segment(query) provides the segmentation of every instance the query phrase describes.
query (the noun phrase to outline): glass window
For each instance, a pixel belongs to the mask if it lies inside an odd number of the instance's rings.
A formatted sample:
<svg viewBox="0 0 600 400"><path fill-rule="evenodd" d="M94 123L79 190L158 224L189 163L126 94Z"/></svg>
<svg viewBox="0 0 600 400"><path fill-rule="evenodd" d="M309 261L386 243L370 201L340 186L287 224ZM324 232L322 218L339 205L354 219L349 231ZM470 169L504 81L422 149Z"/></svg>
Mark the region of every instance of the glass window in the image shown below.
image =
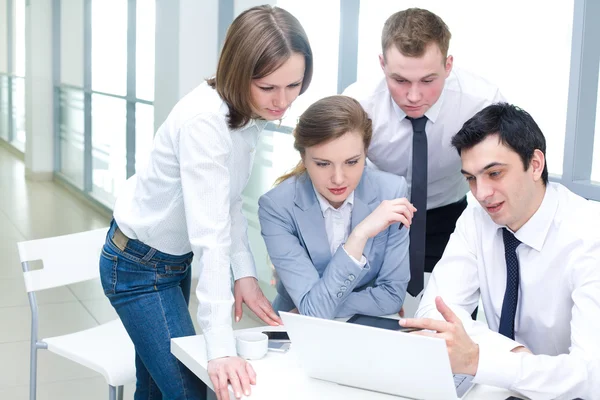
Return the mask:
<svg viewBox="0 0 600 400"><path fill-rule="evenodd" d="M288 126L295 126L297 118L309 105L321 98L337 93L339 36L340 22L340 0L306 0L301 2L296 0L278 0L276 5L288 11L296 17L302 25L308 36L313 53L314 63L313 67L314 71L312 81L307 91L296 100L284 119L284 124ZM315 9L320 10L315 13Z"/></svg>
<svg viewBox="0 0 600 400"><path fill-rule="evenodd" d="M73 184L80 189L83 189L84 173L84 100L83 90L65 89L60 89L60 115L59 124L60 146L60 163L59 172Z"/></svg>
<svg viewBox="0 0 600 400"><path fill-rule="evenodd" d="M409 7L419 7L428 9L440 16L447 24L452 34L450 52L454 57L454 65L473 72L496 84L508 101L521 107L531 114L545 134L547 141L547 154L549 173L561 175L562 171L570 65L573 10L573 0L558 2L550 7L543 1L509 0L499 3L470 0L462 2L459 8L452 2L441 0L414 0L401 2L375 1L361 2L359 26L358 80L371 79L383 76L378 61L378 56L381 52L380 36L384 22L393 13ZM539 14L541 7L545 11L542 19ZM510 30L505 24L510 20Z"/></svg>
<svg viewBox="0 0 600 400"><path fill-rule="evenodd" d="M26 120L25 109L26 105L25 100L25 77L16 77L12 79L13 85L13 126L15 135L13 139L17 148L23 151L25 150L26 134L25 128Z"/></svg>
<svg viewBox="0 0 600 400"><path fill-rule="evenodd" d="M17 0L14 2L15 10L15 46L14 50L15 54L14 65L14 74L23 77L25 76L25 55L26 51L25 42L25 0Z"/></svg>
<svg viewBox="0 0 600 400"><path fill-rule="evenodd" d="M155 8L156 0L137 0L136 13L137 13L136 26L137 30L136 39L136 98L152 101L154 97L155 57Z"/></svg>
<svg viewBox="0 0 600 400"><path fill-rule="evenodd" d="M84 59L83 45L84 37L84 23L83 19L84 13L83 4L84 0L60 0L61 7L60 62L61 75L60 79L61 83L72 85L78 87L83 87Z"/></svg>
<svg viewBox="0 0 600 400"><path fill-rule="evenodd" d="M25 149L26 136L25 129L25 109L26 105L25 100L25 63L26 59L25 42L25 0L17 0L14 2L15 10L15 46L14 73L17 77L13 78L13 124L14 130L13 145L23 152Z"/></svg>
<svg viewBox="0 0 600 400"><path fill-rule="evenodd" d="M136 145L135 158L135 170L138 171L146 165L148 161L150 153L153 147L154 131L154 106L141 103L136 103L135 130L135 141Z"/></svg>
<svg viewBox="0 0 600 400"><path fill-rule="evenodd" d="M127 69L127 30L128 2L121 0L92 0L92 90L121 95L126 95Z"/></svg>
<svg viewBox="0 0 600 400"><path fill-rule="evenodd" d="M273 284L273 267L268 257L268 253L260 232L260 226L258 218L258 200L260 196L272 188L276 179L294 167L300 159L299 153L293 147L293 135L277 132L265 131L261 137L257 150L255 161L248 184L243 193L244 204L243 209L248 222L248 234L250 246L256 263L258 278L267 297L272 301L275 294L275 289L266 289Z"/></svg>
<svg viewBox="0 0 600 400"><path fill-rule="evenodd" d="M596 108L594 138L593 160L592 164L591 179L592 180L600 184L600 79L599 77L598 92L598 96Z"/></svg>
<svg viewBox="0 0 600 400"><path fill-rule="evenodd" d="M7 47L8 43L8 23L6 9L7 11L7 0L0 0L0 73L9 73L7 64L8 60L7 54L8 55Z"/></svg>
<svg viewBox="0 0 600 400"><path fill-rule="evenodd" d="M126 100L92 93L92 194L99 200L107 205L112 206L120 188L126 180Z"/></svg>
<svg viewBox="0 0 600 400"><path fill-rule="evenodd" d="M9 80L8 76L4 75L0 75L0 137L8 142L9 136L9 118L8 101L9 91L8 84Z"/></svg>

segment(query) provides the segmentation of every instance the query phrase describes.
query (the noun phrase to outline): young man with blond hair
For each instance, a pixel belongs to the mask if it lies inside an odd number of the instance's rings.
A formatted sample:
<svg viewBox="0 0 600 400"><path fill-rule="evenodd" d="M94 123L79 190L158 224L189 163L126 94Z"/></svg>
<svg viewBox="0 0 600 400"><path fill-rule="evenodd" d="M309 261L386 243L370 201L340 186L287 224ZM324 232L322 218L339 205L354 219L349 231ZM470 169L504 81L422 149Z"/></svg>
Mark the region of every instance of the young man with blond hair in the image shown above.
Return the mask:
<svg viewBox="0 0 600 400"><path fill-rule="evenodd" d="M376 85L354 84L344 93L357 98L373 120L373 138L368 151L369 160L378 168L405 177L409 184L411 201L417 209L410 230L410 250L411 280L407 292L416 297L424 287L424 272L430 272L441 257L458 218L466 206L466 195L468 188L460 172L460 159L450 144L451 138L469 118L488 105L504 100L497 87L470 73L453 68L453 58L448 52L451 35L447 26L441 18L428 10L413 8L394 13L384 24L382 36L382 53L379 57L384 76Z"/></svg>

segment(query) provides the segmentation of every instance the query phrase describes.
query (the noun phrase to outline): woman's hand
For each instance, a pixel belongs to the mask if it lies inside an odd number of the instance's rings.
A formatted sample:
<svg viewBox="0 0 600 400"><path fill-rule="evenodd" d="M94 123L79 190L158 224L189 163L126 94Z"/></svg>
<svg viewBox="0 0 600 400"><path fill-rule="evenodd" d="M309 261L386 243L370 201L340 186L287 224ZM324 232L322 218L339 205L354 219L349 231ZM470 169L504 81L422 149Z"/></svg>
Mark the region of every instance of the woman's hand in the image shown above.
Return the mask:
<svg viewBox="0 0 600 400"><path fill-rule="evenodd" d="M251 311L263 321L269 325L273 326L282 325L283 323L275 311L274 311L270 302L264 295L258 284L257 279L253 277L245 277L235 281L234 287L235 313L235 318L236 322L240 321L243 313L242 304L245 303Z"/></svg>
<svg viewBox="0 0 600 400"><path fill-rule="evenodd" d="M413 215L418 210L405 198L399 198L391 200L385 200L366 218L355 227L353 233L371 238L375 236L392 224L400 222L407 227L411 226Z"/></svg>
<svg viewBox="0 0 600 400"><path fill-rule="evenodd" d="M385 200L368 216L356 226L349 236L344 246L345 250L353 257L357 260L361 259L365 245L368 239L374 237L392 224L400 222L407 227L411 226L413 215L418 210L405 198L399 198L391 200Z"/></svg>
<svg viewBox="0 0 600 400"><path fill-rule="evenodd" d="M256 375L250 363L239 357L224 357L211 360L208 363L208 373L218 400L229 400L228 384L231 384L235 397L239 399L243 395L250 396L251 392L250 385L256 384Z"/></svg>

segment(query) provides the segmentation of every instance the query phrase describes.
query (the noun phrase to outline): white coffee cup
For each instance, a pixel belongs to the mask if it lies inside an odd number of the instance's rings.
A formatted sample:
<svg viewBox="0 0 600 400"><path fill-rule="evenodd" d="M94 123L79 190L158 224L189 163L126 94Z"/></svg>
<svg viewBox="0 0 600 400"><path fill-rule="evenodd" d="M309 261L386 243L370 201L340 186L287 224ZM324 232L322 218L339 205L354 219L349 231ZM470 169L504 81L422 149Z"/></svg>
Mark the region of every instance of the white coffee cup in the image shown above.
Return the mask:
<svg viewBox="0 0 600 400"><path fill-rule="evenodd" d="M254 360L259 359L265 356L268 350L268 337L264 333L258 332L243 332L236 335L236 349L239 356L248 360Z"/></svg>

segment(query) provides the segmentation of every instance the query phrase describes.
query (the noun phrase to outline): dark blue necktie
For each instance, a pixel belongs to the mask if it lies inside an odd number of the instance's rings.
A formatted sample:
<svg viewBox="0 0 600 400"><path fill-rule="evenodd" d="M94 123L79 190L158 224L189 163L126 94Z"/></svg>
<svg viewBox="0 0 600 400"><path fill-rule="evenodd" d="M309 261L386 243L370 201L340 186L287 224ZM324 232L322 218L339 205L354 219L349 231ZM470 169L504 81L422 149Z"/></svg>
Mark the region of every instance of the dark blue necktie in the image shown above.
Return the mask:
<svg viewBox="0 0 600 400"><path fill-rule="evenodd" d="M423 290L424 284L424 272L426 227L428 168L428 149L427 138L425 128L428 118L424 116L416 119L406 117L412 122L413 130L412 167L411 190L411 203L416 207L417 211L413 217L411 226L409 232L410 245L409 250L409 254L411 278L407 290L412 296L416 296Z"/></svg>
<svg viewBox="0 0 600 400"><path fill-rule="evenodd" d="M516 252L517 247L522 243L507 229L503 227L503 235L507 273L506 288L502 308L499 327L499 333L509 338L514 340L514 328L516 312L518 300L519 276L519 264Z"/></svg>

